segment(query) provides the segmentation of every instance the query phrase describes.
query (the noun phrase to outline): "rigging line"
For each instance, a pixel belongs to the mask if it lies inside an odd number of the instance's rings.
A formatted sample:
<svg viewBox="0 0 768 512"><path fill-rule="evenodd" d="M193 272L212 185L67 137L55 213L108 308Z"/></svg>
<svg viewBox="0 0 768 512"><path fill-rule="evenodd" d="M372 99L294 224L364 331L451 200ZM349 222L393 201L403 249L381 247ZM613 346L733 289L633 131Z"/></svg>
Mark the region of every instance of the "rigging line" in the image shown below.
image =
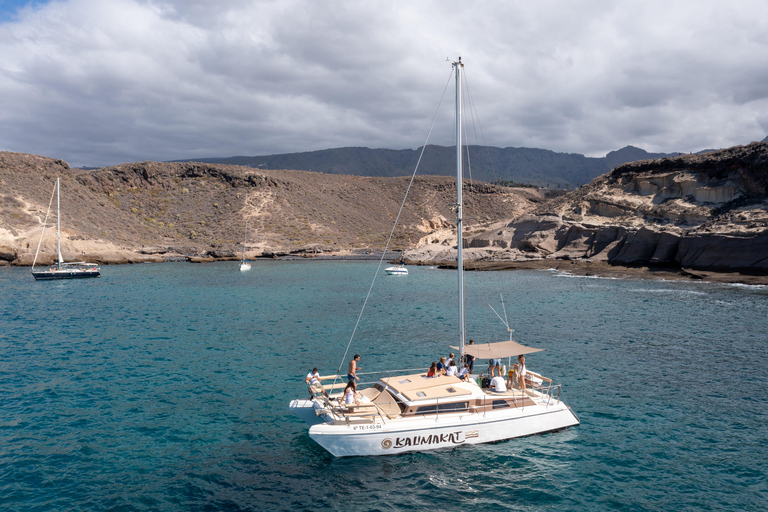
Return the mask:
<svg viewBox="0 0 768 512"><path fill-rule="evenodd" d="M341 371L348 355L350 347L355 335L369 299L374 285L381 268L383 261L400 218L409 192L412 187L414 180L425 151L436 121L439 111L453 75L453 68L452 68L436 110L424 144L421 151L408 185L393 226L379 261L372 281L352 332L347 346L337 371L337 378ZM336 379L333 380L335 385Z"/></svg>
<svg viewBox="0 0 768 512"><path fill-rule="evenodd" d="M53 198L56 190L56 186L54 186L51 198L49 204L45 219L43 224L43 228L41 234L34 260L33 261L32 270L34 268L38 255L42 241L50 210L52 203Z"/></svg>
<svg viewBox="0 0 768 512"><path fill-rule="evenodd" d="M474 199L474 188L472 182L472 170L470 156L469 131L466 117L471 117L473 132L475 136L475 142L477 146L477 129L475 125L475 120L479 121L475 106L470 91L469 82L465 71L462 75L467 93L468 108L469 116L465 116L465 124L466 150L467 170L469 177L469 186L467 190L467 200L471 197ZM481 284L481 292L482 300L481 304L489 303L488 296L489 293L484 279L478 278ZM485 334L487 340L490 340L490 319L486 309L482 308L484 320ZM477 207L477 201L473 201L471 206L469 206L469 201L466 201L468 205L466 209L471 216L477 217L478 213Z"/></svg>
<svg viewBox="0 0 768 512"><path fill-rule="evenodd" d="M508 330L510 329L508 324L505 320L504 317L503 319L489 303L488 306L504 324L507 328ZM506 317L506 312L505 315Z"/></svg>
<svg viewBox="0 0 768 512"><path fill-rule="evenodd" d="M475 133L475 137L477 141L477 127L479 127L479 129L482 141L482 145L485 150L491 170L491 175L496 176L497 181L499 181L499 174L495 168L489 147L486 141L482 125L478 116L472 116L473 126L473 130ZM470 112L476 112L474 105L473 97L469 88L469 84L467 82L467 94L471 108ZM476 120L477 126L475 126L475 122Z"/></svg>

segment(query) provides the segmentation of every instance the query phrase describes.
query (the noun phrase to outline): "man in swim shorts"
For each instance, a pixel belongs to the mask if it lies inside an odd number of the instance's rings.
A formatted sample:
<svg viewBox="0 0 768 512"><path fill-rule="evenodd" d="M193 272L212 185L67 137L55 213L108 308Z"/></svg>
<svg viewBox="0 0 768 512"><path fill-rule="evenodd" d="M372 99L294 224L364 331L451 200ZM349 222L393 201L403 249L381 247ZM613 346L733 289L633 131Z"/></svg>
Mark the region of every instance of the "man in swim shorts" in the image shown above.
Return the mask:
<svg viewBox="0 0 768 512"><path fill-rule="evenodd" d="M360 355L356 354L355 355L349 364L347 378L349 382L356 381L354 382L359 382L359 379L356 374L356 370L361 368L356 364L360 359Z"/></svg>

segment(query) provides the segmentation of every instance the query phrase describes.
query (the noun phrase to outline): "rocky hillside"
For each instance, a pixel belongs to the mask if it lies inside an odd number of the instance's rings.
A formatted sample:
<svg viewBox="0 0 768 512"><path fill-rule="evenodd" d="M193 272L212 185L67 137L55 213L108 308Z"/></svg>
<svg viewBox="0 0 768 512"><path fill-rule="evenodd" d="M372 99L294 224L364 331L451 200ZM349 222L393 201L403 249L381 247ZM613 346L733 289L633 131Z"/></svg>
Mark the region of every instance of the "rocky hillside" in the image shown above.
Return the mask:
<svg viewBox="0 0 768 512"><path fill-rule="evenodd" d="M313 172L260 170L223 164L142 162L92 170L72 169L64 161L33 155L0 152L0 261L26 265L33 262L56 177L61 178L62 252L66 260L86 260L109 263L186 258L239 258L246 220L248 225L247 257L293 254L379 250L383 249L409 182L409 178L379 178L321 174ZM389 250L405 250L427 235L448 228L455 216L450 209L455 200L455 183L449 177L427 176L416 177ZM480 231L499 218L516 217L544 198L532 189L514 189L477 182L467 184L465 211L474 218L474 231ZM38 261L51 262L55 254L55 198Z"/></svg>
<svg viewBox="0 0 768 512"><path fill-rule="evenodd" d="M629 266L663 266L764 275L768 273L768 143L761 142L708 153L648 160L621 165L587 185L558 198L532 206L530 211L469 239L468 258L480 261L516 261L542 259L585 259ZM426 243L406 255L412 260L429 260L450 245L450 240L443 240L441 244Z"/></svg>
<svg viewBox="0 0 768 512"><path fill-rule="evenodd" d="M0 263L32 264L56 177L61 177L63 245L64 259L83 259L110 263L154 260L239 257L245 223L249 226L247 256L342 254L383 250L410 178L361 177L300 171L272 171L223 164L142 162L92 170L73 169L61 160L5 152L0 154ZM768 276L768 143L763 142L702 154L660 158L624 164L568 194L550 197L534 189L513 189L480 182L465 183L466 257L478 266L512 262L591 262L629 267L664 267ZM389 250L404 251L408 261L430 263L455 260L454 212L455 185L451 177L417 176L407 200ZM55 253L55 204L44 235L39 261L50 262Z"/></svg>

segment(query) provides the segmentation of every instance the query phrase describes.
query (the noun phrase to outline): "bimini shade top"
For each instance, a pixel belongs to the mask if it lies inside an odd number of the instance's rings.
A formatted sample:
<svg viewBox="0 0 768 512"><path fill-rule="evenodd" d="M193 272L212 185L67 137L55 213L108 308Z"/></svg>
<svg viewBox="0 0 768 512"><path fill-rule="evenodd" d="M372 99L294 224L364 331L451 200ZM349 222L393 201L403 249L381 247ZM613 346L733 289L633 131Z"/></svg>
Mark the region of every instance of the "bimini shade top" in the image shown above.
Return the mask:
<svg viewBox="0 0 768 512"><path fill-rule="evenodd" d="M546 349L533 348L525 346L511 340L507 341L491 343L485 343L465 344L463 353L475 356L476 358L485 359L511 357L542 351ZM452 349L459 350L459 347L451 346Z"/></svg>

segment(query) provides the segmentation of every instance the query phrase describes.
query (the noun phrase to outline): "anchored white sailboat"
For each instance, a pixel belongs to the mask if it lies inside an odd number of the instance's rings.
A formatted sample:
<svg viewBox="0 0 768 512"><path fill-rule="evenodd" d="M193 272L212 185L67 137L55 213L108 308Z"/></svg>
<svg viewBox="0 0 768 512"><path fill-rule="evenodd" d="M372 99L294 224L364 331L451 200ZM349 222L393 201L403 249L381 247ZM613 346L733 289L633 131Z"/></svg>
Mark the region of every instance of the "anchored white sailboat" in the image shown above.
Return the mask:
<svg viewBox="0 0 768 512"><path fill-rule="evenodd" d="M37 251L33 263L31 272L35 280L47 280L66 279L100 277L100 269L95 263L79 262L64 262L61 252L60 199L60 179L57 178L55 189L57 200L57 252L58 258L57 263L45 270L36 270L35 267L36 262L45 229L45 222L43 229ZM46 217L46 223L50 210L50 204Z"/></svg>
<svg viewBox="0 0 768 512"><path fill-rule="evenodd" d="M245 259L245 247L247 239L247 222L246 220L245 228L245 232L243 245L241 263L240 261L239 270L242 272L247 271L251 269L251 262Z"/></svg>
<svg viewBox="0 0 768 512"><path fill-rule="evenodd" d="M517 371L514 386L506 391L494 391L471 379L461 380L455 376L441 375L432 378L426 373L392 371L366 389L359 390L361 397L349 405L340 394L332 394L339 386L337 376L325 377L334 379L334 384L323 386L318 380L309 386L312 399L297 399L290 403L290 410L309 424L309 436L334 456L381 455L455 447L466 444L487 443L562 429L579 424L579 420L561 396L561 386L544 377L529 371L525 377ZM453 65L456 83L457 229L459 356L470 355L480 358L500 358L517 356L542 350L521 345L513 341L465 345L462 222L462 91L461 78L463 67L460 57Z"/></svg>

